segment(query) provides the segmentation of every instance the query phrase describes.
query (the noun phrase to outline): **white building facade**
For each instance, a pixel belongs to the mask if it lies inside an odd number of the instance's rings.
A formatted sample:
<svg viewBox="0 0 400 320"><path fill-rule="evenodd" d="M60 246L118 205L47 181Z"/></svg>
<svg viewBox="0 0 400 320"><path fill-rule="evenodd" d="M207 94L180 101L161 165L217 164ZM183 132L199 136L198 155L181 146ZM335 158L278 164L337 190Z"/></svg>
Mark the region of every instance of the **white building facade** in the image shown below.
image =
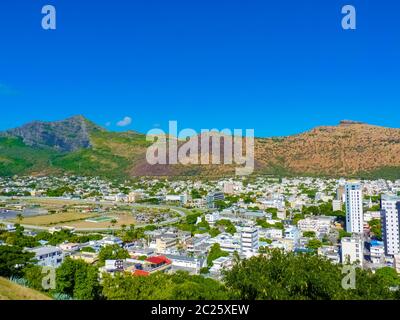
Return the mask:
<svg viewBox="0 0 400 320"><path fill-rule="evenodd" d="M241 231L241 253L246 256L251 256L258 252L259 243L258 230L257 228L253 226L248 226L250 227L244 227Z"/></svg>
<svg viewBox="0 0 400 320"><path fill-rule="evenodd" d="M360 234L363 233L363 200L362 195L361 184L357 181L348 181L345 186L346 208L346 231L352 233L356 233Z"/></svg>
<svg viewBox="0 0 400 320"><path fill-rule="evenodd" d="M361 266L362 266L363 262L363 258L364 244L362 238L358 235L353 235L355 236L342 238L341 243L341 260L343 264L353 264L355 263Z"/></svg>
<svg viewBox="0 0 400 320"><path fill-rule="evenodd" d="M382 195L381 200L381 210L382 232L382 237L384 242L385 254L392 256L400 253L400 235L399 231L400 211L400 197L392 195Z"/></svg>

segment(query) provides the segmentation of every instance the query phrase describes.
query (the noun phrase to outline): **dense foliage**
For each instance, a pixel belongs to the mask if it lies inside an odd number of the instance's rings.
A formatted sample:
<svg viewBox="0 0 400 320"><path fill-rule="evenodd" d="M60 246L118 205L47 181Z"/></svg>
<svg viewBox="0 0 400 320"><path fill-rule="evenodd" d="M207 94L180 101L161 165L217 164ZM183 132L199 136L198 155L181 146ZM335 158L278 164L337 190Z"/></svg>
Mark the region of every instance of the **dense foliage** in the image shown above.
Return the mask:
<svg viewBox="0 0 400 320"><path fill-rule="evenodd" d="M343 277L341 266L333 264L329 261L319 256L310 254L300 254L290 253L286 254L279 250L273 250L264 255L237 262L231 271L226 272L225 277L226 285L233 295L237 296L241 299L264 299L268 300L293 299L321 299L325 300L340 299L390 299L394 297L386 284L381 279L379 275L375 275L368 271L357 269L356 274L355 289L345 290L342 286Z"/></svg>
<svg viewBox="0 0 400 320"><path fill-rule="evenodd" d="M179 272L174 274L170 275L160 273L144 277L133 276L128 274L118 274L115 276L105 275L103 283L103 294L105 298L112 300L171 300L169 299L185 300L189 299L196 300L209 299L211 300L216 299L220 300L229 298L229 294L225 287L220 283L214 280L205 278L202 276L191 276L183 272Z"/></svg>

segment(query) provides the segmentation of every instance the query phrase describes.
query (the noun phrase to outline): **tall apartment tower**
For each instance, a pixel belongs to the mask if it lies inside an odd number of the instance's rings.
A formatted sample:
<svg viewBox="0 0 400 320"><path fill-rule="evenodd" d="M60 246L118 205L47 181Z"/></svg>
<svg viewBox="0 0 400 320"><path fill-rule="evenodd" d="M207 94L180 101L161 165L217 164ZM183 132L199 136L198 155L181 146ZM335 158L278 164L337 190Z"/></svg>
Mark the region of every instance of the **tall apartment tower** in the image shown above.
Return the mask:
<svg viewBox="0 0 400 320"><path fill-rule="evenodd" d="M387 194L381 196L381 210L382 232L382 237L384 242L385 252L386 255L396 255L400 253L400 235L399 231L400 213L400 197L392 195Z"/></svg>
<svg viewBox="0 0 400 320"><path fill-rule="evenodd" d="M359 234L363 233L363 201L362 194L361 185L359 181L348 181L345 185L346 209L346 231L352 233L359 233Z"/></svg>

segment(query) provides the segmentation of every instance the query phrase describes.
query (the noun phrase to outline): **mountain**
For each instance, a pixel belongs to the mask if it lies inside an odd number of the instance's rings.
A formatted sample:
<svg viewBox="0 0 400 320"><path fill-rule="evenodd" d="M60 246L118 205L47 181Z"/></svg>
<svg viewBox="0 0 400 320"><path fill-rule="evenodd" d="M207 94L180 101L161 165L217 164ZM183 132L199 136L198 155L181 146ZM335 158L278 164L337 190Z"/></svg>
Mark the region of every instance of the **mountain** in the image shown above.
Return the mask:
<svg viewBox="0 0 400 320"><path fill-rule="evenodd" d="M131 131L123 132L110 132L81 116L75 116L65 120L53 122L43 122L37 121L0 133L0 175L6 176L28 174L36 175L70 173L84 175L95 175L122 178L137 176L207 176L214 177L234 174L236 165L150 165L146 160L146 152L151 143L147 141L144 134ZM400 129L381 127L344 119L338 126L322 126L297 135L277 138L256 138L255 143L255 172L263 174L290 175L335 176L378 178L400 178ZM223 141L220 146L222 151L224 146Z"/></svg>
<svg viewBox="0 0 400 320"><path fill-rule="evenodd" d="M78 115L61 121L51 122L34 121L18 128L12 129L0 134L0 136L9 137L20 137L25 145L33 147L49 147L62 152L70 152L85 148L91 147L90 138L90 133L93 131L98 130L102 131L103 129L89 121L82 116Z"/></svg>

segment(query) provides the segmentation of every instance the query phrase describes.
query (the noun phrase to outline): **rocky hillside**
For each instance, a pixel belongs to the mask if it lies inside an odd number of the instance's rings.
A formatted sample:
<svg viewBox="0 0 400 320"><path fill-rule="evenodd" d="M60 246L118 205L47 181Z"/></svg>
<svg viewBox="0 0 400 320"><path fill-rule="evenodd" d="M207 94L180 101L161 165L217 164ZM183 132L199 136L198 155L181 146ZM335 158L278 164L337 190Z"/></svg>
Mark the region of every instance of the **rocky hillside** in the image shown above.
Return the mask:
<svg viewBox="0 0 400 320"><path fill-rule="evenodd" d="M27 124L21 127L9 130L1 134L1 136L10 137L20 137L25 145L32 147L49 147L55 150L63 152L69 152L91 147L90 138L90 133L95 130L102 130L102 129L89 121L82 116L75 116L64 120L53 122L47 122L35 121Z"/></svg>
<svg viewBox="0 0 400 320"><path fill-rule="evenodd" d="M107 131L81 116L76 116L65 120L54 122L33 122L20 128L9 130L0 134L0 175L29 174L56 174L65 172L86 175L98 175L123 178L129 176L218 176L234 174L235 165L149 165L146 160L146 151L150 143L146 141L145 135L130 131L120 133ZM400 178L400 129L385 128L352 121L343 121L337 126L321 126L301 134L279 138L257 138L255 145L255 166L258 173L285 175L359 176L364 177L373 177Z"/></svg>
<svg viewBox="0 0 400 320"><path fill-rule="evenodd" d="M377 171L383 171L400 174L396 168L400 166L400 130L347 121L343 121L337 126L326 126L318 127L304 133L279 139L258 139L256 146L256 158L262 162L262 167L266 169L270 168L279 167L293 173L342 176L361 174L365 175L372 174Z"/></svg>

